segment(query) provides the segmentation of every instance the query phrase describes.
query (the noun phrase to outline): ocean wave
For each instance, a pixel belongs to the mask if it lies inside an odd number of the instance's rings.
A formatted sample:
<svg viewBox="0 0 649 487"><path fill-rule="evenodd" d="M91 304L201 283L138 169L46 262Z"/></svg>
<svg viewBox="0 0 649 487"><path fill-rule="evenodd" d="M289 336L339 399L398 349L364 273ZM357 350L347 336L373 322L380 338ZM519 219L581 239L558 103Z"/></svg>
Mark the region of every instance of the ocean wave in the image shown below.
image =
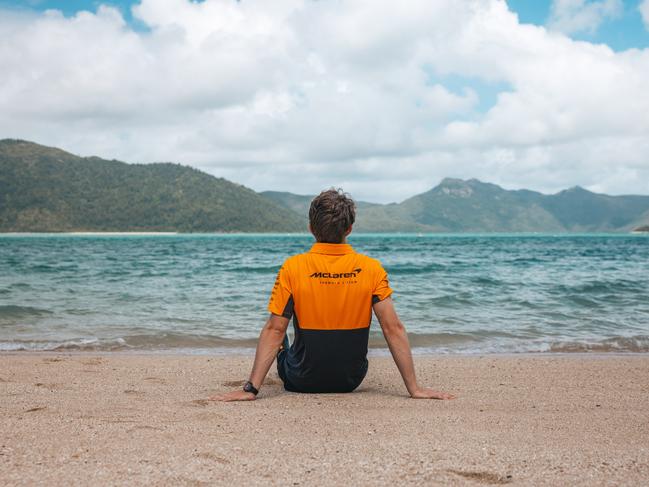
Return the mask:
<svg viewBox="0 0 649 487"><path fill-rule="evenodd" d="M463 309L479 304L474 299L470 293L464 292L458 292L458 293L432 297L427 301L427 306L434 306L444 308L449 308L453 309L462 305Z"/></svg>
<svg viewBox="0 0 649 487"><path fill-rule="evenodd" d="M256 339L230 339L212 335L196 335L172 333L163 333L155 334L147 334L129 335L121 337L107 338L86 337L60 341L46 340L12 340L0 342L0 351L126 351L130 350L137 351L191 349L251 348L256 347Z"/></svg>
<svg viewBox="0 0 649 487"><path fill-rule="evenodd" d="M561 284L553 287L553 291L559 294L577 294L575 295L592 294L596 295L620 293L639 292L646 291L646 283L634 281L626 279L618 279L616 280L593 280L571 285Z"/></svg>
<svg viewBox="0 0 649 487"><path fill-rule="evenodd" d="M46 309L37 308L28 306L6 305L0 305L0 319L19 319L23 318L41 316L45 315L52 314L52 312Z"/></svg>
<svg viewBox="0 0 649 487"><path fill-rule="evenodd" d="M627 337L619 336L598 340L559 340L548 337L534 339L510 338L480 340L469 336L467 340L461 340L457 337L446 337L447 342L435 339L435 344L425 344L425 342L418 344L413 343L413 354L473 354L526 353L558 353L562 354L585 353L649 353L649 336L640 335Z"/></svg>
<svg viewBox="0 0 649 487"><path fill-rule="evenodd" d="M396 275L409 275L424 274L443 271L447 269L445 265L439 264L413 265L405 265L392 265L387 267L388 274Z"/></svg>
<svg viewBox="0 0 649 487"><path fill-rule="evenodd" d="M523 266L529 264L545 263L547 259L543 259L538 257L519 257L517 258L513 258L506 261L508 263L515 266Z"/></svg>
<svg viewBox="0 0 649 487"><path fill-rule="evenodd" d="M414 354L455 354L529 353L649 353L649 335L616 336L598 340L559 340L548 337L533 339L525 339L510 333L484 330L479 333L457 333L447 332L416 334L408 334ZM168 351L173 353L202 351L218 353L228 350L253 351L257 342L256 338L239 339L226 338L214 335L198 335L171 333L151 333L108 338L85 337L61 341L33 340L18 340L0 341L0 351L47 351L70 352ZM376 353L387 349L387 344L380 333L375 332L370 335L369 347Z"/></svg>
<svg viewBox="0 0 649 487"><path fill-rule="evenodd" d="M482 286L492 286L497 287L504 286L506 283L502 280L490 277L484 276L480 276L472 278L471 277L471 281L476 284Z"/></svg>
<svg viewBox="0 0 649 487"><path fill-rule="evenodd" d="M223 269L224 271L229 272L247 274L275 274L279 271L280 267L279 265L270 265L268 266L236 266L229 268Z"/></svg>
<svg viewBox="0 0 649 487"><path fill-rule="evenodd" d="M17 282L12 284L6 289L13 290L28 290L32 288L31 284L21 282Z"/></svg>
<svg viewBox="0 0 649 487"><path fill-rule="evenodd" d="M42 273L55 273L60 271L60 268L56 266L45 264L35 264L37 265L32 265L28 270L33 272Z"/></svg>
<svg viewBox="0 0 649 487"><path fill-rule="evenodd" d="M448 347L470 345L474 345L479 343L503 341L503 339L514 339L517 337L511 333L500 331L482 330L478 330L471 333L444 332L430 333L409 333L409 342L413 348ZM385 346L385 340L379 336L372 336L370 345L377 347L382 341L382 346Z"/></svg>
<svg viewBox="0 0 649 487"><path fill-rule="evenodd" d="M643 335L626 337L622 336L608 338L597 341L587 342L570 341L554 343L550 345L549 351L559 353L574 353L593 352L597 353L618 352L644 353L649 352L649 336Z"/></svg>

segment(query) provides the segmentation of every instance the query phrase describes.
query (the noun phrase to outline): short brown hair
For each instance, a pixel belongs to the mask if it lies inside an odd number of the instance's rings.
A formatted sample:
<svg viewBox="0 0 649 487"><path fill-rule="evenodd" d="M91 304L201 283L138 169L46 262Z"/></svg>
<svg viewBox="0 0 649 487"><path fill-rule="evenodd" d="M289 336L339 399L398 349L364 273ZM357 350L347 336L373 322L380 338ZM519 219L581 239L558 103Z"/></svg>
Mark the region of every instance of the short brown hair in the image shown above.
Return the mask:
<svg viewBox="0 0 649 487"><path fill-rule="evenodd" d="M337 189L332 188L322 192L312 200L309 211L309 221L312 232L318 242L329 243L342 243L346 232L355 220L355 203L349 194L344 193L342 189Z"/></svg>

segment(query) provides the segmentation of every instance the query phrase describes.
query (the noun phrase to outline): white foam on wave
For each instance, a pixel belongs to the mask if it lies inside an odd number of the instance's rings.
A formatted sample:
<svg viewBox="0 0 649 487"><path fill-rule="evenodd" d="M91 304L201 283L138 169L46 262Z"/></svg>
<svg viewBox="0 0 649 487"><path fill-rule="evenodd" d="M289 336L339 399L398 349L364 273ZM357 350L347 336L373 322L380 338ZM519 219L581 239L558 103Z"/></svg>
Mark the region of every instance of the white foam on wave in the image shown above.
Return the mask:
<svg viewBox="0 0 649 487"><path fill-rule="evenodd" d="M149 340L141 341L141 337L134 343L123 337L104 339L88 337L62 341L37 341L21 340L0 342L0 351L18 352L23 351L50 351L73 352L77 351L120 352L127 351L147 353L166 353L200 355L205 354L214 355L249 354L254 353L255 340L205 340L203 344L200 339L179 341L170 343L152 335ZM649 336L613 336L602 340L582 341L558 340L547 337L533 340L487 340L432 344L424 346L413 346L413 355L490 354L540 353L649 353ZM379 356L390 355L386 345L375 343L369 350L369 356Z"/></svg>

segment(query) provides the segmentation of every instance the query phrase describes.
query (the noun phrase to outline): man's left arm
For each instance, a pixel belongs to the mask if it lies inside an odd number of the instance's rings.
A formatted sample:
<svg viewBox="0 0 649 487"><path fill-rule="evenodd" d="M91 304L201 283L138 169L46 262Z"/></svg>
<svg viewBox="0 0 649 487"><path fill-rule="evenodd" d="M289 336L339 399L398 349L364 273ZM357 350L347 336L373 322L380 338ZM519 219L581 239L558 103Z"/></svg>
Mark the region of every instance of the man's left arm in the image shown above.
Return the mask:
<svg viewBox="0 0 649 487"><path fill-rule="evenodd" d="M267 374L276 357L287 330L289 319L285 317L271 314L261 331L256 350L255 358L251 374L249 380L256 389L260 389ZM222 394L212 396L208 399L218 401L247 401L256 399L255 394L241 390L237 390Z"/></svg>

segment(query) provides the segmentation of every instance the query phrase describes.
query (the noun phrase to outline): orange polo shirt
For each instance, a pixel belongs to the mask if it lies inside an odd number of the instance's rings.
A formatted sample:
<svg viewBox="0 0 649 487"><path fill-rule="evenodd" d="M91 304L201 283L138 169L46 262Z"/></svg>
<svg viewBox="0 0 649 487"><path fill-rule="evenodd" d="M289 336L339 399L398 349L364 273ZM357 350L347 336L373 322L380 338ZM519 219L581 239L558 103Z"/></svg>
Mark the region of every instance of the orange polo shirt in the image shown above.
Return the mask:
<svg viewBox="0 0 649 487"><path fill-rule="evenodd" d="M354 390L363 379L367 370L367 350L373 303L384 299L392 294L386 272L377 260L355 252L349 244L315 243L309 252L291 257L285 261L278 274L269 302L268 308L271 313L293 319L295 334L294 342L288 351L282 352L278 358L278 371L287 389L304 392L342 392Z"/></svg>

